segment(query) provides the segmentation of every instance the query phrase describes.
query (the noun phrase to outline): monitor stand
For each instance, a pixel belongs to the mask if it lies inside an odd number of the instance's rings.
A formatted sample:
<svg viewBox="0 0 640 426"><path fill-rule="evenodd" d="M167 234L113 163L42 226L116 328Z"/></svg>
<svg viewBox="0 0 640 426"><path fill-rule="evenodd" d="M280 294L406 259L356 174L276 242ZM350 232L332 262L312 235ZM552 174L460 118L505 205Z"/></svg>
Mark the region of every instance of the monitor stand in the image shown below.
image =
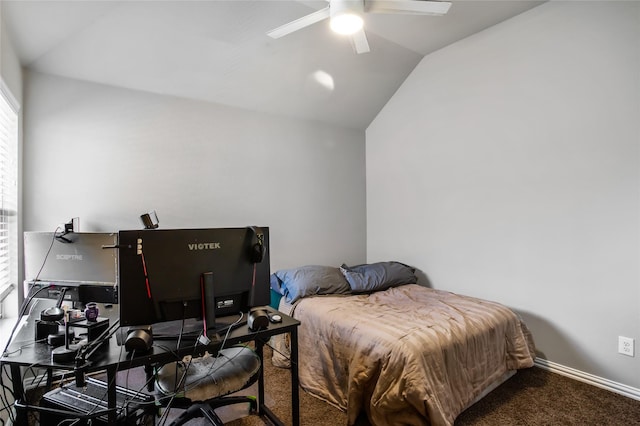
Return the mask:
<svg viewBox="0 0 640 426"><path fill-rule="evenodd" d="M154 340L177 341L180 335L182 340L189 341L193 341L199 338L203 330L203 324L202 320L188 319L183 321L181 320L157 323L152 326L139 326L121 327L116 335L117 345L125 345L126 351L148 351L152 346ZM240 322L237 316L231 315L232 316L222 317L215 323L214 327L208 327L207 334L209 336L225 333L230 329L232 330L240 326L247 325L246 314Z"/></svg>
<svg viewBox="0 0 640 426"><path fill-rule="evenodd" d="M198 338L203 332L203 320L188 319L184 321L174 321L159 323L153 325L153 337L157 340L177 340L181 334L181 339L188 340L193 340ZM238 316L234 315L217 318L213 326L207 323L207 334L210 338L218 333L225 333L229 328L233 329L239 326L246 324L246 314L243 321L236 323Z"/></svg>
<svg viewBox="0 0 640 426"><path fill-rule="evenodd" d="M161 339L167 337L171 337L176 340L181 334L183 338L190 336L197 337L203 330L203 324L201 320L189 319L183 320L185 321L180 320L157 323L153 325L153 332L154 336Z"/></svg>

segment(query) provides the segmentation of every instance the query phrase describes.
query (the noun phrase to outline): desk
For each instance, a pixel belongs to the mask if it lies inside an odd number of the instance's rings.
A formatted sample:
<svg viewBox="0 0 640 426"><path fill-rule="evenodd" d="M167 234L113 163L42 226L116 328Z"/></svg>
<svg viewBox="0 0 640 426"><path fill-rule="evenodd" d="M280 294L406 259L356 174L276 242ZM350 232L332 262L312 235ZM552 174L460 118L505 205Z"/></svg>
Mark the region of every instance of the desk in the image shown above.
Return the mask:
<svg viewBox="0 0 640 426"><path fill-rule="evenodd" d="M26 320L25 325L21 326L12 340L8 352L17 351L13 354L0 358L0 362L10 366L16 403L25 403L22 373L22 367L34 367L46 369L50 371L66 371L80 374L106 371L108 387L109 424L116 423L116 375L117 371L143 366L168 363L187 355L200 356L207 352L214 354L221 349L221 341L214 340L210 344L194 346L192 341L185 341L179 349L175 341L166 340L154 342L154 346L147 352L131 357L122 346L118 346L115 338L111 338L82 365L76 367L72 364L56 364L51 361L51 347L44 343L34 343L34 323ZM254 341L256 348L256 352L262 361L263 358L263 347L271 336L286 333L291 334L291 384L292 418L293 426L299 426L298 342L297 331L300 322L289 316L279 313L282 317L282 323L271 323L267 329L253 332L245 325L238 327L230 332L225 345L229 346ZM260 368L258 380L258 414L263 415L277 425L283 424L265 404L264 391L264 369ZM16 413L18 417L17 424L26 424L26 411L18 409ZM276 312L272 307L264 307L271 312ZM226 321L233 321L228 317Z"/></svg>

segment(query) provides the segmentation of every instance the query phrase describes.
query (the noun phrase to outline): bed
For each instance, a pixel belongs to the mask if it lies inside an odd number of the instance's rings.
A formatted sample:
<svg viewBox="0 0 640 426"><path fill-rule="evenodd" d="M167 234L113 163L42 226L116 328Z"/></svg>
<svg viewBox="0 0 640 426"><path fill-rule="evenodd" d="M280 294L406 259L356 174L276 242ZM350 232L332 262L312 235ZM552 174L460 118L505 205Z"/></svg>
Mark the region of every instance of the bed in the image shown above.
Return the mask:
<svg viewBox="0 0 640 426"><path fill-rule="evenodd" d="M385 270L372 276L379 281L393 281L392 285L370 286L372 278L365 273L355 279L364 280L366 289L352 283L354 276L348 275L359 267L380 266L376 264L337 268L313 265L277 272L272 275L272 288L285 296L280 300L279 309L301 321L298 334L300 385L308 392L346 411L349 425L354 424L363 410L373 425L452 425L460 413L513 374L516 369L532 367L535 358L533 339L526 326L512 310L498 303L425 287L417 284L412 268L396 262L385 262L386 266L406 267L411 273L399 280ZM274 349L274 365L286 366L286 340L273 341ZM311 269L322 273L299 273Z"/></svg>

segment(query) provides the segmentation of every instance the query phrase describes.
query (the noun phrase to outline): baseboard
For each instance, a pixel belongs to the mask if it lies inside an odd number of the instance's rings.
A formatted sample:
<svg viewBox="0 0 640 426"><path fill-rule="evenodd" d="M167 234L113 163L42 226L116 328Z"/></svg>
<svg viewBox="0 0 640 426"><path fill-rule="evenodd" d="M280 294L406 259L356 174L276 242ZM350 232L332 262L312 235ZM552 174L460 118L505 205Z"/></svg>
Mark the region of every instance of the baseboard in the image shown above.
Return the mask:
<svg viewBox="0 0 640 426"><path fill-rule="evenodd" d="M640 401L640 389L629 386L587 373L540 358L536 358L535 362L535 366L591 385Z"/></svg>

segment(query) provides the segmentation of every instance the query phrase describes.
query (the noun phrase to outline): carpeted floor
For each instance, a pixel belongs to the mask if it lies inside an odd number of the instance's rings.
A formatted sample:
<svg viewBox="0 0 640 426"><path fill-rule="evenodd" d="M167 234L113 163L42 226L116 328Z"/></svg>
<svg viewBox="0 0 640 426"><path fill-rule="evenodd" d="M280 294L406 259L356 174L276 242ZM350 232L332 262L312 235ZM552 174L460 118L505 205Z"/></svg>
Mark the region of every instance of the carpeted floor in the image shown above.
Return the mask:
<svg viewBox="0 0 640 426"><path fill-rule="evenodd" d="M617 426L640 425L640 402L539 368L533 367L519 372L480 401L461 414L455 422L455 426L475 425L479 426L514 425L522 426L563 425L613 425ZM287 425L291 424L290 370L272 367L270 360L271 350L265 346L265 403ZM300 389L300 425L305 426L333 426L346 425L347 420L346 413L308 394ZM255 414L248 414L248 404L240 404L215 410L229 426L262 426L268 424ZM131 389L144 388L144 373L135 369L127 373L123 371L118 373L118 384L123 385L127 383ZM202 418L187 422L188 426L209 425ZM241 392L248 395L257 395L257 384ZM179 414L179 410L171 410L167 424ZM371 426L362 415L357 426Z"/></svg>
<svg viewBox="0 0 640 426"><path fill-rule="evenodd" d="M640 402L603 389L592 386L539 368L533 367L519 372L501 386L461 414L456 421L455 425L608 425L640 425Z"/></svg>
<svg viewBox="0 0 640 426"><path fill-rule="evenodd" d="M508 425L599 425L640 425L640 402L539 368L535 367L518 372L510 379L460 415L454 424L458 426L471 425L485 426ZM286 424L290 424L289 371L272 367L267 359L265 363L265 371L268 395L265 399L268 405ZM346 415L336 408L300 390L300 398L301 425L346 425ZM261 426L266 424L257 416L251 415L229 422L229 426ZM365 419L361 419L359 426L370 425Z"/></svg>

